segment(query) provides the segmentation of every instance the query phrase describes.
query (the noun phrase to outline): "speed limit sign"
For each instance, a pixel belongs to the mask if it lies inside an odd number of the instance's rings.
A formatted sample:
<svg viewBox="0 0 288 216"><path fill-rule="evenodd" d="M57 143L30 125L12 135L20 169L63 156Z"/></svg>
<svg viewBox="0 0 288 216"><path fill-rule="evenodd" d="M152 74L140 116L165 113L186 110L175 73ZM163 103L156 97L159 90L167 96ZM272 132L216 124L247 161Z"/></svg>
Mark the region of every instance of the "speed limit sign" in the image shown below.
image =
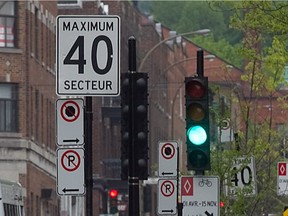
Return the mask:
<svg viewBox="0 0 288 216"><path fill-rule="evenodd" d="M229 195L236 196L238 192L242 192L247 196L251 196L256 195L256 187L255 178L256 174L255 169L255 162L254 157L250 157L246 158L245 157L241 157L239 158L235 158L234 161L232 168L227 176L226 183L226 193L227 197Z"/></svg>
<svg viewBox="0 0 288 216"><path fill-rule="evenodd" d="M111 16L107 15L103 16L63 15L57 16L56 49L57 64L56 71L56 76L57 86L56 93L59 95L78 95L87 96L91 95L98 96L118 96L120 92L120 18L117 16Z"/></svg>

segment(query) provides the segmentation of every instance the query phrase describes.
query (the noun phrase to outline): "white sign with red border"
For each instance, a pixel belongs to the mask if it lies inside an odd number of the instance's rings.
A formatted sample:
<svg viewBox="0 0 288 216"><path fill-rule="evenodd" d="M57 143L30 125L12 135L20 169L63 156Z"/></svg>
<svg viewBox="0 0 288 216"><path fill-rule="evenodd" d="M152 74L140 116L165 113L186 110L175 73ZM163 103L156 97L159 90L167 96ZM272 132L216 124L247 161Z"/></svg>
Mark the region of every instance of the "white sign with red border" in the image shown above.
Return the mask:
<svg viewBox="0 0 288 216"><path fill-rule="evenodd" d="M177 212L177 180L175 179L160 179L158 182L158 209L157 214L160 215L175 215Z"/></svg>
<svg viewBox="0 0 288 216"><path fill-rule="evenodd" d="M58 99L56 103L56 113L57 117L56 121L57 127L57 145L62 146L67 146L84 145L84 103L83 99L78 98L76 99Z"/></svg>
<svg viewBox="0 0 288 216"><path fill-rule="evenodd" d="M181 176L181 194L183 206L183 216L194 216L198 215L209 216L216 216L220 215L220 205L219 201L220 193L220 188L219 177L215 176Z"/></svg>
<svg viewBox="0 0 288 216"><path fill-rule="evenodd" d="M84 148L61 148L57 150L57 191L58 195L85 195L84 168Z"/></svg>
<svg viewBox="0 0 288 216"><path fill-rule="evenodd" d="M277 169L277 194L280 196L284 196L288 195L288 163L286 162L278 162Z"/></svg>
<svg viewBox="0 0 288 216"><path fill-rule="evenodd" d="M173 141L160 141L158 146L159 150L158 151L159 155L158 160L159 158L158 175L161 178L172 177L176 177L177 175L177 161L178 155L177 157L178 146L177 142Z"/></svg>

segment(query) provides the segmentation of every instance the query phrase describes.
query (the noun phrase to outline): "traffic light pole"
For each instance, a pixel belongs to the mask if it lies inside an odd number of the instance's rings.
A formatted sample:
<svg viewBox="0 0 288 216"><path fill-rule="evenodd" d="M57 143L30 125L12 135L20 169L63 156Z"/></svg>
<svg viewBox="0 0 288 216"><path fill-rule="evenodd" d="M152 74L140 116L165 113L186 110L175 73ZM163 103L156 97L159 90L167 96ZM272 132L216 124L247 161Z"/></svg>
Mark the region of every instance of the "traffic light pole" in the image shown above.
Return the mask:
<svg viewBox="0 0 288 216"><path fill-rule="evenodd" d="M204 77L204 53L202 49L198 50L197 51L197 73L198 77ZM205 171L203 170L196 170L195 173L195 175L203 175L203 176L205 175Z"/></svg>
<svg viewBox="0 0 288 216"><path fill-rule="evenodd" d="M134 105L135 105L133 101L130 101L130 106L129 115L131 115L131 126L129 132L129 136L133 136L132 137L129 142L129 174L128 178L129 192L129 216L139 216L139 185L138 168L137 170L138 164L138 154L135 141L134 133L135 127L134 123L137 116L135 116L134 109ZM133 36L129 38L128 43L128 71L131 73L129 77L130 90L131 98L134 98L134 94L135 94L133 85L135 84L133 81L133 74L136 73L136 41L134 37Z"/></svg>
<svg viewBox="0 0 288 216"><path fill-rule="evenodd" d="M180 157L179 152L179 146L177 146L177 193L176 191L177 195L177 213L178 211L177 215L180 216L182 216L183 206L182 199L180 202L179 199L179 192L180 178L179 174L180 170L179 167L180 169L179 155Z"/></svg>
<svg viewBox="0 0 288 216"><path fill-rule="evenodd" d="M198 77L204 77L204 53L202 49L198 50L197 51L197 71Z"/></svg>
<svg viewBox="0 0 288 216"><path fill-rule="evenodd" d="M86 215L88 216L92 216L93 214L93 181L92 170L93 172L92 166L93 162L92 161L93 157L92 156L92 123L93 119L92 106L92 98L91 96L87 96L85 102L86 102L85 107L85 127L84 125L85 133L85 170L86 198Z"/></svg>

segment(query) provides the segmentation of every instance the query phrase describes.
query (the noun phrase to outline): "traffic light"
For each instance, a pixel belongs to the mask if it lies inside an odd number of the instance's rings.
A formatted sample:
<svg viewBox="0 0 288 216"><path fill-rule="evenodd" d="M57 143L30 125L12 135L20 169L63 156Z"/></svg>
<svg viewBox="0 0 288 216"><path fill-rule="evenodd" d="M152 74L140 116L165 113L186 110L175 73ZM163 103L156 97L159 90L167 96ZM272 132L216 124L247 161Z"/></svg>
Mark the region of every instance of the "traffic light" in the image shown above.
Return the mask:
<svg viewBox="0 0 288 216"><path fill-rule="evenodd" d="M222 201L220 201L220 208L224 208L225 207L225 203Z"/></svg>
<svg viewBox="0 0 288 216"><path fill-rule="evenodd" d="M138 161L138 169L137 169L139 180L148 180L148 161L149 157L148 154L148 94L147 90L148 84L148 78L147 73L133 73L132 75L133 107L133 134L135 149L137 151Z"/></svg>
<svg viewBox="0 0 288 216"><path fill-rule="evenodd" d="M208 77L185 77L185 97L186 119L186 132L187 154L187 166L188 170L202 171L206 170L210 170L210 144L209 121L209 116L208 83Z"/></svg>
<svg viewBox="0 0 288 216"><path fill-rule="evenodd" d="M109 213L112 214L116 214L118 211L118 192L119 194L118 190L114 189L110 189L112 190L109 190L109 209L110 209Z"/></svg>
<svg viewBox="0 0 288 216"><path fill-rule="evenodd" d="M131 114L130 116L131 105L132 101L130 91L131 93L130 86L130 73L123 73L121 79L121 84L122 82L121 89L121 179L123 180L127 180L128 178L129 166L129 142L131 142L131 133L130 129L131 121Z"/></svg>
<svg viewBox="0 0 288 216"><path fill-rule="evenodd" d="M134 157L137 163L137 168L135 168L136 174L139 178L139 180L144 180L148 178L148 109L148 94L147 90L148 84L147 85L148 78L147 73L123 73L122 76L121 101L121 147L121 176L122 180L127 180L129 172L129 158Z"/></svg>

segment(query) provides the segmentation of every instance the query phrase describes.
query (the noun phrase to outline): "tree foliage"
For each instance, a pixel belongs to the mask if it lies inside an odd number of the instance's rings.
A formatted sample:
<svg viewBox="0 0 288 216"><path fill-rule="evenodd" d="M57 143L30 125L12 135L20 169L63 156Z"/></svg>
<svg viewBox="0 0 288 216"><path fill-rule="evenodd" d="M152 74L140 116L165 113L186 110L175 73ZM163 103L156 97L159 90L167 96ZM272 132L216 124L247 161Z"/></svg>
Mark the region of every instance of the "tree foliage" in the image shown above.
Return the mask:
<svg viewBox="0 0 288 216"><path fill-rule="evenodd" d="M236 54L241 35L240 31L229 28L229 22L232 13L228 10L217 10L211 3L203 1L152 1L151 8L152 13L156 20L160 22L179 33L183 33L203 29L211 29L211 34L207 37L196 37L198 36L191 37L191 40L197 44L229 62L239 67L241 66L242 61Z"/></svg>
<svg viewBox="0 0 288 216"><path fill-rule="evenodd" d="M251 2L247 1L234 3L230 8L225 7L225 10L233 11L231 18L230 26L243 32L243 37L238 55L241 55L245 62L244 72L242 76L243 84L239 99L239 115L241 115L241 121L238 126L238 130L240 151L234 154L255 157L256 162L257 182L258 195L246 198L242 192L239 193L240 200L235 200L231 197L225 197L229 202L229 204L222 214L227 215L256 215L272 213L281 213L284 205L284 198L278 196L276 191L277 179L277 162L283 159L283 151L287 151L282 145L288 130L285 120L281 126L282 130L277 129L273 113L280 111L284 113L288 110L285 107L286 99L279 94L280 87L283 87L284 81L284 67L288 61L287 44L288 40L287 33L288 28L287 23L288 3L284 2L258 1ZM229 164L229 157L225 158L217 158ZM224 9L219 2L213 6ZM263 106L268 107L264 113ZM233 151L229 150L230 155ZM223 154L228 153L224 151Z"/></svg>

